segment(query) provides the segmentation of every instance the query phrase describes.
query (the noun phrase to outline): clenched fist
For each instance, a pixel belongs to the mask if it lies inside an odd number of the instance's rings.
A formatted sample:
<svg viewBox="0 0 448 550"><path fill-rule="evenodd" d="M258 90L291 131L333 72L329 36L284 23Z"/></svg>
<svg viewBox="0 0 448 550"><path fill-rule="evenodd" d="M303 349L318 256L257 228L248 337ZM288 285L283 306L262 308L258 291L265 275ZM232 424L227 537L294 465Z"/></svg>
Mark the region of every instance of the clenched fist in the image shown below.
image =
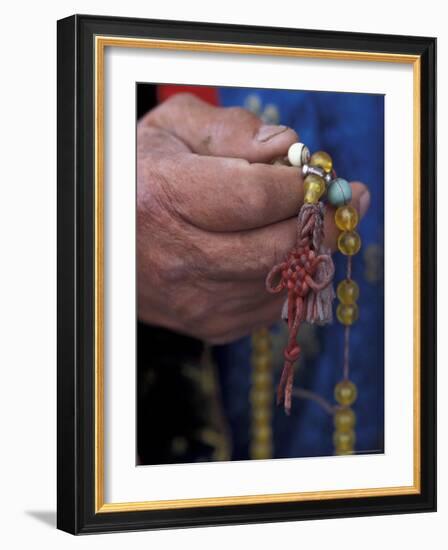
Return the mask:
<svg viewBox="0 0 448 550"><path fill-rule="evenodd" d="M226 343L246 334L255 328L268 325L278 320L285 296L270 296L265 289L265 278L271 267L280 261L296 242L296 217L303 199L303 179L297 168L270 164L271 160L285 155L290 145L298 140L297 133L284 126L264 125L258 117L241 108L216 108L189 94L178 94L152 110L139 121L137 132L137 224L138 314L140 320L188 334L211 343ZM368 207L370 194L362 183L352 183L353 204L363 215ZM328 245L334 246L338 232L334 225L334 210L328 207L325 222Z"/></svg>

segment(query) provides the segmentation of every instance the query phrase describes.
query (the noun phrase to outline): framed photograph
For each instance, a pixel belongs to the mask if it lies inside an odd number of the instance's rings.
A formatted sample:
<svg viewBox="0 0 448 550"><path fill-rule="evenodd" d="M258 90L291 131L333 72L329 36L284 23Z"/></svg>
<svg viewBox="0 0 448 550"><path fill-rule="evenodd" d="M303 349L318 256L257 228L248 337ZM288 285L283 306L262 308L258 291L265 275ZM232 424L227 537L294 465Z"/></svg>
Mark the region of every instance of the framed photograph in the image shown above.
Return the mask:
<svg viewBox="0 0 448 550"><path fill-rule="evenodd" d="M432 511L436 510L436 260L435 155L436 39L429 38L75 15L58 22L58 528L74 534Z"/></svg>

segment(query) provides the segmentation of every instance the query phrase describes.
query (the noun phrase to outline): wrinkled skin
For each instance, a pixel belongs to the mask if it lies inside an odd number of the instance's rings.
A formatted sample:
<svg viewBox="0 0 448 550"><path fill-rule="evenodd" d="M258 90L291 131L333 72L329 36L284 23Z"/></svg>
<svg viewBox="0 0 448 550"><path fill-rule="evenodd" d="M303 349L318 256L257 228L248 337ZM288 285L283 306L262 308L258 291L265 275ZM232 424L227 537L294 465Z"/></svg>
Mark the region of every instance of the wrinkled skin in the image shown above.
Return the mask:
<svg viewBox="0 0 448 550"><path fill-rule="evenodd" d="M281 126L264 126L261 120L242 108L216 108L189 94L179 94L152 110L139 121L137 132L137 219L138 315L140 320L188 334L213 344L229 342L279 319L284 296L270 295L265 291L265 278L272 266L282 260L296 242L296 217L303 199L303 181L296 168L269 164L275 159L285 155L289 146L299 139L294 130ZM363 215L369 206L369 193L362 183L352 183L353 198L352 203ZM325 222L327 244L334 248L338 232L333 223L334 211L328 207Z"/></svg>

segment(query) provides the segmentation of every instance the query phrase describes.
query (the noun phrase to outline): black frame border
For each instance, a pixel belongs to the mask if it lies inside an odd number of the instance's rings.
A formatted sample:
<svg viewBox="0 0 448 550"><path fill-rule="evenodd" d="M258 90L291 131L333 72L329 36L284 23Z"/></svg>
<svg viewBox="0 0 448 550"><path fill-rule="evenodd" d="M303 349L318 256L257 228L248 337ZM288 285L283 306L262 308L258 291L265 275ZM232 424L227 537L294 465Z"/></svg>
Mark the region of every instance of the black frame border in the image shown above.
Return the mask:
<svg viewBox="0 0 448 550"><path fill-rule="evenodd" d="M75 15L58 21L57 69L58 73L57 100L58 256L57 266L58 292L57 461L57 527L72 534L200 526L239 524L436 511L436 42L435 38L296 29L80 15ZM182 509L95 513L94 354L94 228L95 173L94 162L95 129L94 120L94 40L97 35L210 42L416 55L421 59L421 209L421 333L421 490L419 494L295 502L231 505Z"/></svg>

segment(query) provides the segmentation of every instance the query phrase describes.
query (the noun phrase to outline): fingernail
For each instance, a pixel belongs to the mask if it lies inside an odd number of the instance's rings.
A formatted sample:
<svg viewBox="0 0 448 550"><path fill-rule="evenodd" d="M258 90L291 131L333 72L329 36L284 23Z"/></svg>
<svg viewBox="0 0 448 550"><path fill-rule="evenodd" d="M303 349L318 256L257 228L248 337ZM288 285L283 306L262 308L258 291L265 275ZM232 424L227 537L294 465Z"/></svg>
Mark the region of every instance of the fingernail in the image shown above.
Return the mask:
<svg viewBox="0 0 448 550"><path fill-rule="evenodd" d="M361 218L366 213L369 207L370 203L370 194L368 190L365 190L361 195L359 199L359 207Z"/></svg>
<svg viewBox="0 0 448 550"><path fill-rule="evenodd" d="M281 125L262 125L256 135L256 139L261 142L266 142L283 132L287 129L287 126Z"/></svg>

